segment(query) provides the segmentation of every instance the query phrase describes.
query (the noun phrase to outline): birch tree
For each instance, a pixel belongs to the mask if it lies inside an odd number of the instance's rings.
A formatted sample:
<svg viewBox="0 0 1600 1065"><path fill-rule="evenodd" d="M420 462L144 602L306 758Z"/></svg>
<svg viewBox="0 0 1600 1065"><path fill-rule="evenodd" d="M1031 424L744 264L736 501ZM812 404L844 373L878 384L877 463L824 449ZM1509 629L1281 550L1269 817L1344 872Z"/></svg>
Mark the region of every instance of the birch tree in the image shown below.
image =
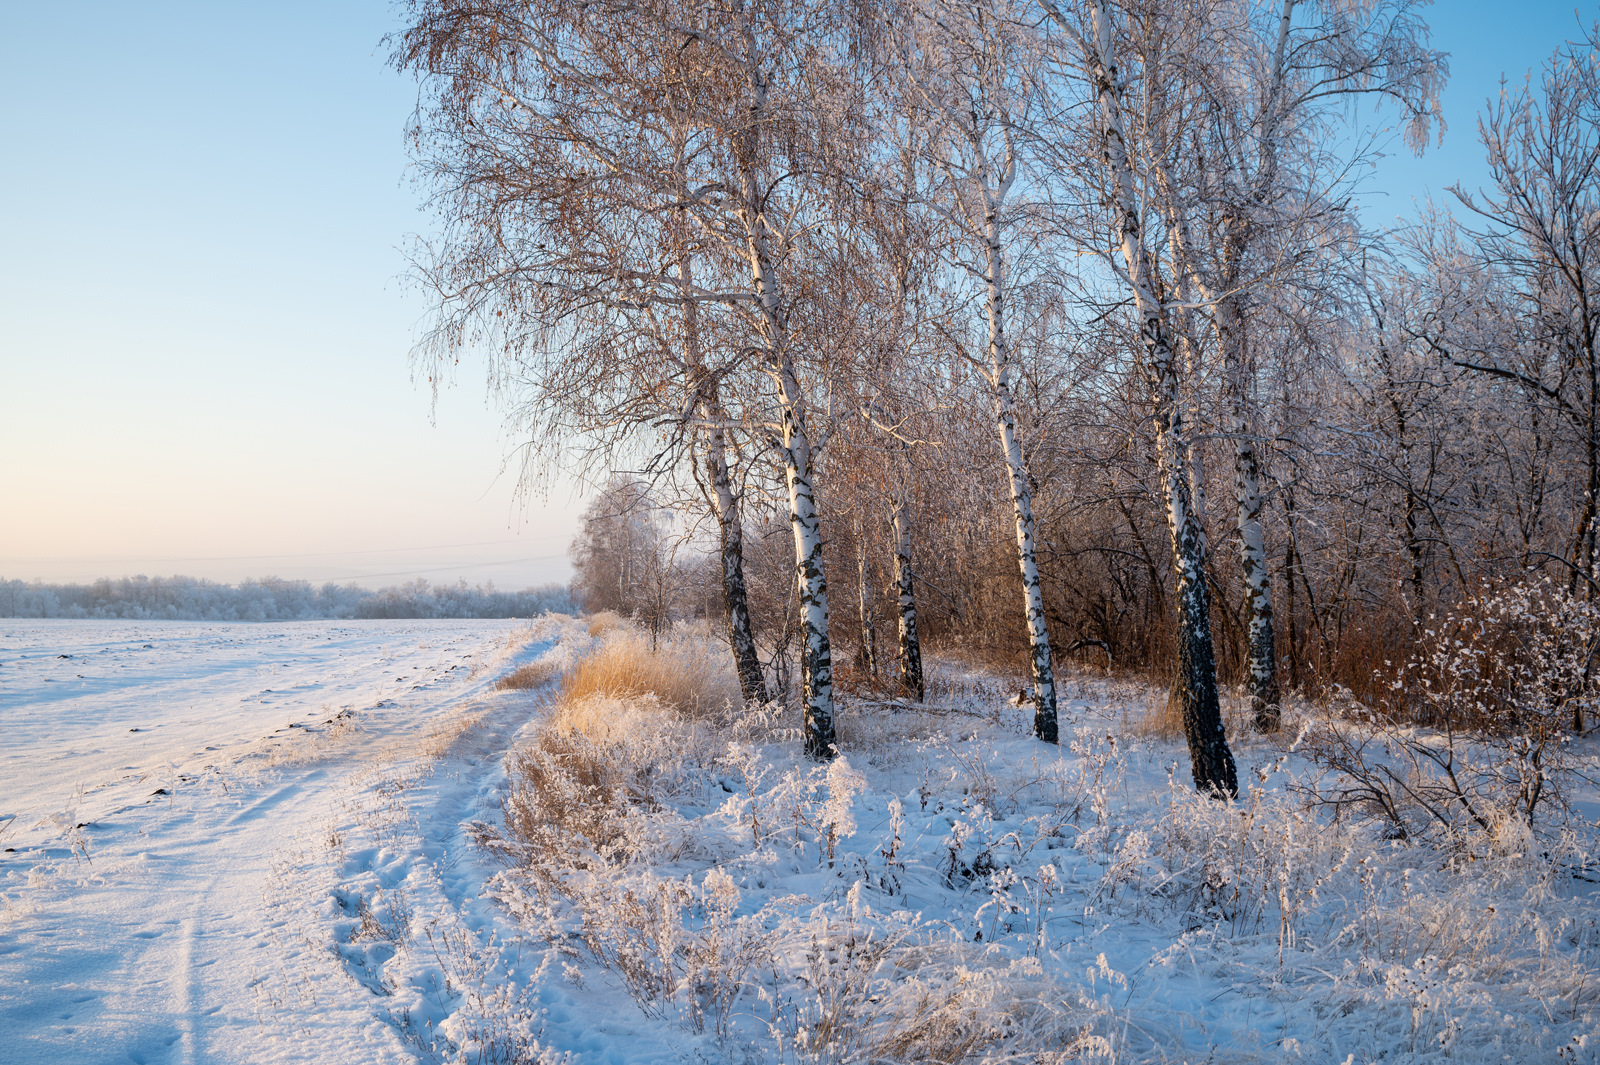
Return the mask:
<svg viewBox="0 0 1600 1065"><path fill-rule="evenodd" d="M849 66L835 60L844 43L824 3L619 4L436 1L419 4L399 61L441 79L441 114L433 126L446 141L445 175L457 199L448 208L491 202L489 235L450 261L448 299L466 293L442 334L445 352L486 333L523 352L530 325L540 354L557 353L533 368L537 397L568 413L586 407L564 391L584 395L585 373L605 379L612 362L562 358L582 316L623 321L633 337L639 322L674 317L687 342L716 335L720 362L707 366L708 350L666 359L681 387L634 376L618 383L619 406L663 424L705 431L711 485L720 513L731 516L728 492L717 489L721 430L764 433L782 457L796 557L808 752L823 758L833 752L833 707L826 585L813 465L824 435L812 434L815 402L805 377L817 351L807 351L796 307L822 301L823 283L806 275L806 239L826 203L820 178L836 146L850 143L834 119L849 115ZM454 173L449 149L460 143L506 165L512 179L485 194L479 172ZM735 621L733 639L748 688L750 669ZM734 417L726 412L733 383L745 410ZM507 301L533 310L501 323ZM723 541L731 558L737 530L723 521ZM486 306L495 313L484 331L471 333ZM608 338L590 348L608 356L619 346ZM531 228L512 243L499 238L515 226ZM701 308L699 322L682 320L693 305Z"/></svg>
<svg viewBox="0 0 1600 1065"><path fill-rule="evenodd" d="M982 345L970 343L960 327L945 329L946 339L986 382L1011 501L1032 679L1035 735L1047 742L1058 742L1057 689L1038 561L1038 531L1033 506L1033 487L1018 428L1015 393L1017 366L1010 329L1016 277L1031 250L1027 224L1038 219L1026 197L1022 137L1033 104L1037 59L1023 27L1005 3L955 4L932 2L907 12L893 42L906 93L931 123L926 158L935 175L924 201L943 223L948 258L958 274L981 289Z"/></svg>
<svg viewBox="0 0 1600 1065"><path fill-rule="evenodd" d="M1186 264L1211 310L1223 373L1224 419L1234 446L1236 524L1249 625L1247 682L1257 728L1276 730L1279 717L1272 593L1262 520L1262 466L1250 377L1249 308L1253 302L1273 299L1272 288L1292 283L1294 270L1316 260L1317 224L1333 209L1338 180L1355 160L1329 158L1325 145L1337 139L1352 99L1369 96L1394 100L1403 113L1407 146L1420 153L1438 113L1438 93L1449 70L1443 55L1427 47L1428 30L1412 0L1353 6L1280 0L1260 16L1248 5L1214 4L1220 32L1207 34L1206 121L1211 162L1202 173L1212 214L1209 261L1200 267L1192 247L1184 246Z"/></svg>
<svg viewBox="0 0 1600 1065"><path fill-rule="evenodd" d="M681 210L693 157L701 150L687 110L669 100L642 112L633 101L680 76L670 51L652 62L649 42L598 38L580 10L512 2L482 4L439 0L411 5L412 26L399 42L394 62L418 75L425 89L412 136L445 231L418 266L436 302L436 320L421 349L435 385L466 349L479 344L497 352L490 379L512 398L512 419L527 435L524 483L552 467L577 465L612 470L630 453L656 473L681 460L703 472L703 487L719 527L721 570L731 649L746 702L764 702L765 688L751 635L743 571L741 518L729 460L737 421L722 401L742 362L718 334L716 319L736 296L707 281L716 266Z"/></svg>
<svg viewBox="0 0 1600 1065"><path fill-rule="evenodd" d="M1223 796L1237 795L1236 769L1221 720L1206 574L1207 548L1202 521L1194 506L1189 469L1190 447L1170 313L1144 232L1144 210L1127 132L1128 103L1116 48L1117 33L1110 8L1101 0L1086 0L1080 21L1069 20L1050 0L1040 0L1050 17L1071 39L1098 121L1100 175L1110 210L1107 223L1116 252L1113 262L1137 315L1144 378L1155 425L1160 497L1168 529L1177 604L1177 688L1195 785L1200 791Z"/></svg>

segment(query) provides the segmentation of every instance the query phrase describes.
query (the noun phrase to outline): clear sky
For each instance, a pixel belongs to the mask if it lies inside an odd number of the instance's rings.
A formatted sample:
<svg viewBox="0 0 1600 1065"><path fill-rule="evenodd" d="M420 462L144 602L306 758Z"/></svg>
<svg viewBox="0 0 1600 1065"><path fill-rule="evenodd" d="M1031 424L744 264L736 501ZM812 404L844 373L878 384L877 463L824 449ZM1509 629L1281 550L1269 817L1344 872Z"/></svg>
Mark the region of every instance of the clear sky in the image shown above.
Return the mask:
<svg viewBox="0 0 1600 1065"><path fill-rule="evenodd" d="M84 580L107 575L181 573L227 580L264 574L384 585L418 576L518 586L567 577L564 553L578 506L565 488L524 511L501 464L510 443L472 365L430 418L430 393L412 384L407 354L425 307L401 286L407 237L429 225L407 176L403 132L415 87L385 66L382 39L397 17L385 2L21 3L5 4L0 65L0 577ZM1446 0L1429 10L1437 45L1453 52L1446 145L1412 161L1401 146L1373 172L1365 208L1374 221L1412 213L1412 202L1459 180L1482 181L1473 117L1504 71L1519 79L1579 25L1570 4Z"/></svg>
<svg viewBox="0 0 1600 1065"><path fill-rule="evenodd" d="M1374 225L1392 224L1396 218L1415 218L1415 206L1431 196L1443 207L1457 204L1445 189L1459 180L1471 190L1488 181L1477 136L1477 116L1489 99L1499 95L1501 74L1518 86L1531 69L1534 73L1563 41L1577 36L1600 15L1600 5L1576 6L1568 0L1440 0L1423 11L1432 28L1433 46L1451 53L1451 79L1441 99L1448 128L1442 144L1432 143L1421 158L1414 158L1397 137L1389 147L1389 156L1376 168L1363 197L1366 215Z"/></svg>
<svg viewBox="0 0 1600 1065"><path fill-rule="evenodd" d="M499 414L487 405L480 368L466 366L430 424L430 392L412 384L407 352L425 307L400 284L408 236L429 225L408 178L403 129L416 97L413 84L386 67L382 37L396 25L387 3L201 2L7 4L0 39L0 495L0 576L62 580L175 572L229 580L264 574L385 584L412 578L493 580L503 588L565 578L575 505L565 489L525 513L514 501L515 473L503 473Z"/></svg>

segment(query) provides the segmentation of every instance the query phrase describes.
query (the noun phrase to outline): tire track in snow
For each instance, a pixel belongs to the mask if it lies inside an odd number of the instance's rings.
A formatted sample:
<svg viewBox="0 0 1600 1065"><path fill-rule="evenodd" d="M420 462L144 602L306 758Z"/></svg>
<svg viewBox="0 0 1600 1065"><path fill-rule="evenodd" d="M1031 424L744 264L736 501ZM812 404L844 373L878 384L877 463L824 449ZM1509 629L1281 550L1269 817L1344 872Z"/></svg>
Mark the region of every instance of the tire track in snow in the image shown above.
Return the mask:
<svg viewBox="0 0 1600 1065"><path fill-rule="evenodd" d="M410 838L387 847L362 847L354 862L347 862L334 893L344 917L334 922L334 946L350 975L375 995L374 1010L425 1060L439 1060L438 1037L444 1031L460 1033L457 1013L472 996L489 990L482 980L503 981L510 973L452 971L452 962L493 965L498 956L496 926L504 924L493 903L481 896L485 882L500 866L477 851L464 826L470 821L495 817L505 777L504 759L524 731L548 709L554 681L527 692L480 693L461 702L461 729L439 748L415 759L396 759L364 789L370 817L381 799L390 803L397 792L405 796ZM371 926L387 927L394 935L393 943L353 949ZM512 662L555 652L557 640L526 647ZM400 899L405 929L399 928L395 908ZM372 913L375 899L387 910L381 917Z"/></svg>
<svg viewBox="0 0 1600 1065"><path fill-rule="evenodd" d="M460 668L463 661L495 663L506 654L507 626L441 624L339 629L340 646L324 652L310 640L329 626L293 626L294 668L303 677L327 666L345 692L390 690L378 672L404 662L406 679L431 679L387 706L361 713L348 738L322 737L307 729L280 730L269 754L256 735L291 718L321 720L332 712L314 702L328 692L273 677L271 710L230 711L226 697L238 688L236 663L287 637L247 625L217 681L211 681L201 627L183 627L178 650L196 648L181 670L157 676L159 698L149 698L143 677L131 675L109 710L90 702L81 723L57 703L0 706L0 724L14 724L15 751L38 777L15 779L24 825L9 841L19 852L0 856L0 1023L9 1032L0 1059L16 1065L86 1061L162 1063L406 1062L412 1060L387 1024L374 1023L368 993L327 979L326 953L310 937L318 927L299 918L286 923L265 893L305 889L305 883L284 884L275 869L294 867L295 853L316 851L315 831L353 777L368 771L377 748L420 743L441 718L487 684L480 669ZM70 796L74 781L100 772L113 765L125 777L77 809L86 854L49 839L55 828L29 823ZM97 730L95 758L64 763L72 776L52 777L55 752L86 746L73 729ZM425 642L388 654L367 653L363 635L381 637L392 652L399 632L426 635ZM183 776L187 758L216 763L207 775ZM129 747L160 741L161 750L137 754Z"/></svg>

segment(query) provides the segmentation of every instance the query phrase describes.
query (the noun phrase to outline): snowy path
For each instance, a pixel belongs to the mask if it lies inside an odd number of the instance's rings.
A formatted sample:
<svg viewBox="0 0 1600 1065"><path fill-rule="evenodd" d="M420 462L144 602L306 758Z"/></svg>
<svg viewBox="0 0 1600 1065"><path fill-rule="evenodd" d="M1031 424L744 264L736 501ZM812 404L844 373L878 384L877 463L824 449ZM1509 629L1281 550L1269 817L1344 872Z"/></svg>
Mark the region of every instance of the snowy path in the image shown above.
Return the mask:
<svg viewBox="0 0 1600 1065"><path fill-rule="evenodd" d="M334 932L305 876L325 875L332 841L368 825L382 835L384 788L406 778L422 782L399 808L415 830L414 804L430 829L400 848L379 846L344 854L346 880L387 879L390 889L436 866L416 861L418 849L447 873L439 900L416 888L417 904L472 900L474 875L438 840L473 810L506 745L536 708L535 698L485 695L527 638L510 622L386 622L255 625L12 622L0 641L1 819L8 818L0 864L0 1019L8 1062L414 1061L389 1017L373 1008L374 986L339 977Z"/></svg>

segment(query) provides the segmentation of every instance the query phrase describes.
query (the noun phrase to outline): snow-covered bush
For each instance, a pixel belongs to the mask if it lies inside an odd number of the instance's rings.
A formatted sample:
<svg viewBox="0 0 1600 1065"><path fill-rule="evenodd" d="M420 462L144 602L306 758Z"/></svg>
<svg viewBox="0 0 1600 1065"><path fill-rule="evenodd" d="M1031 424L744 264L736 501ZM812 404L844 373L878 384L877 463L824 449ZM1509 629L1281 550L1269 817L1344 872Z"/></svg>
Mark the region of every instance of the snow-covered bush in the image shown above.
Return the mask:
<svg viewBox="0 0 1600 1065"><path fill-rule="evenodd" d="M1337 808L1376 815L1397 835L1480 833L1514 842L1548 811L1564 808L1566 780L1576 768L1569 743L1600 708L1600 677L1595 668L1600 646L1600 602L1584 599L1548 577L1529 577L1476 595L1423 631L1417 653L1399 668L1384 705L1365 708L1341 692L1334 703L1338 713L1309 727L1303 738L1309 753L1335 774L1321 794Z"/></svg>
<svg viewBox="0 0 1600 1065"><path fill-rule="evenodd" d="M869 717L857 734L868 746L824 766L808 761L782 707L740 715L715 728L654 696L593 693L558 703L523 754L540 759L537 774L513 768L503 851L511 860L489 887L528 935L545 940L574 993L634 1001L644 1031L696 1040L705 1057L780 1063L1307 1061L1311 1062L1591 1060L1586 1037L1600 1017L1600 926L1578 894L1590 863L1583 825L1542 831L1537 861L1504 834L1490 847L1438 849L1320 806L1314 785L1329 774L1275 737L1240 747L1244 793L1231 803L1201 797L1180 781L1181 742L1126 727L1132 693L1085 685L1079 723L1056 749L1031 740L1026 709L1005 704L1003 689L900 714L882 728L925 737L894 753Z"/></svg>

